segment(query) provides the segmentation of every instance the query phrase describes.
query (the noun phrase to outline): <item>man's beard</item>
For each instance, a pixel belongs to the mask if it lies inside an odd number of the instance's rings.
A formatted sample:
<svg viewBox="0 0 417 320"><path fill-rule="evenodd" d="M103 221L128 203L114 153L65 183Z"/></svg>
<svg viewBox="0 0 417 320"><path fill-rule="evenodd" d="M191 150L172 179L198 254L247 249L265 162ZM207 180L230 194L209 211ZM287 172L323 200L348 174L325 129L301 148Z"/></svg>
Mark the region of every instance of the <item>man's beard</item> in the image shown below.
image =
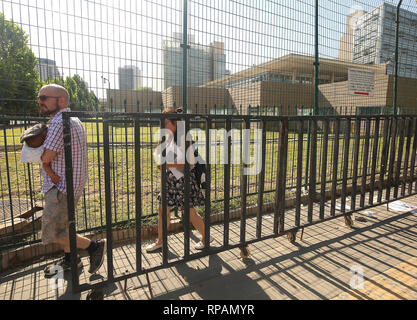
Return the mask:
<svg viewBox="0 0 417 320"><path fill-rule="evenodd" d="M40 112L43 115L48 116L52 114L57 113L59 111L59 107L57 103L56 106L54 110L49 110L45 105L41 105ZM44 106L43 110L42 107L42 106ZM42 111L45 110L47 111Z"/></svg>

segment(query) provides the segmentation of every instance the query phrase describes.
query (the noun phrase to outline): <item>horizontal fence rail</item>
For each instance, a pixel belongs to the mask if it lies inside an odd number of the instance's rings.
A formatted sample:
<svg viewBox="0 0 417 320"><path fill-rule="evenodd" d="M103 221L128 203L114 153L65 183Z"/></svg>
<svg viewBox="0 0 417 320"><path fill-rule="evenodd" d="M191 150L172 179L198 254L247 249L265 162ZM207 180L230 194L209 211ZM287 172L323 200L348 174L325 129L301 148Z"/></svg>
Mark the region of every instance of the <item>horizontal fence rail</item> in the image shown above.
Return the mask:
<svg viewBox="0 0 417 320"><path fill-rule="evenodd" d="M245 156L244 145L248 147L246 157L253 159L260 155L260 169L251 175L243 174L251 166L247 163L235 164L231 161L224 163L207 163L208 174L205 206L197 211L204 219L206 237L210 235L216 225L222 225L223 235L216 239L217 246L206 245L202 252L196 252L191 246L190 215L187 206L182 217L183 235L175 238L184 245L180 250L170 234L166 215L162 215L162 226L164 243L160 259L150 259L142 247L144 243L140 232L147 218L146 210L151 200L147 186L152 175L154 182L151 194L161 191L163 213L166 208L165 164L158 171L150 154L152 149L141 147L147 138L142 133L147 121L156 120L160 129L171 115L133 113L129 114L112 113L94 114L72 112L64 115L64 123L71 116L78 116L83 119L99 119L103 132L103 168L104 182L101 190L104 236L108 239L107 256L107 277L100 283L78 283L78 277L74 274L74 289L85 290L108 283L121 280L234 248L241 248L243 256L247 255L247 246L252 243L285 235L293 242L299 229L343 216L348 227L353 224L352 213L416 194L415 157L417 150L417 118L411 115L393 116L312 116L292 117L205 115L184 114L185 127L191 128L197 124L200 131L192 139L197 142L199 152L205 160L215 158L221 154ZM115 265L113 234L114 229L121 220L121 211L132 221L132 229L136 231L134 242L136 254L136 267L121 272ZM125 149L116 148L113 122L135 124L132 134L132 144ZM222 123L226 129L231 129L236 121L240 127L236 132L238 139L232 134L211 144L210 129L215 129L215 123ZM70 225L74 252L75 248L75 232L80 232L79 223L85 216L79 215L80 209L70 208L70 222L73 214L78 223ZM311 126L310 158L306 158L306 126ZM71 163L71 143L67 140L65 146L67 163ZM237 221L239 233L238 237L231 237L230 228ZM190 166L186 165L185 177L189 182ZM72 181L72 172L67 170L67 181ZM270 123L275 123L273 131L267 130ZM94 170L93 165L89 165L89 177ZM97 194L84 195L85 201ZM248 138L245 142L245 129L249 129ZM309 177L305 177L306 167L310 170ZM254 228L256 236L247 231ZM186 204L190 195L185 193ZM231 211L238 211L232 217ZM233 196L237 205L233 206ZM274 135L268 141L268 135ZM224 148L212 148L218 145Z"/></svg>

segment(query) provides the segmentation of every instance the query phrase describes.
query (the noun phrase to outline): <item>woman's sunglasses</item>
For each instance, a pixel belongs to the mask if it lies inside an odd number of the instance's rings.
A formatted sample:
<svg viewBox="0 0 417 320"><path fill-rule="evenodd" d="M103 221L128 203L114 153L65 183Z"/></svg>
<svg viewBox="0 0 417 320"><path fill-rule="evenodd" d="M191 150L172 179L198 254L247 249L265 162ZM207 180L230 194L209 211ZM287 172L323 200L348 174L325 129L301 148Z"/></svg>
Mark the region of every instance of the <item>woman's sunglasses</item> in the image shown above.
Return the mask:
<svg viewBox="0 0 417 320"><path fill-rule="evenodd" d="M176 111L171 113L182 114L183 114L183 110L182 108L178 108L175 110ZM166 119L172 122L175 121L181 121L181 118L169 118L171 119Z"/></svg>

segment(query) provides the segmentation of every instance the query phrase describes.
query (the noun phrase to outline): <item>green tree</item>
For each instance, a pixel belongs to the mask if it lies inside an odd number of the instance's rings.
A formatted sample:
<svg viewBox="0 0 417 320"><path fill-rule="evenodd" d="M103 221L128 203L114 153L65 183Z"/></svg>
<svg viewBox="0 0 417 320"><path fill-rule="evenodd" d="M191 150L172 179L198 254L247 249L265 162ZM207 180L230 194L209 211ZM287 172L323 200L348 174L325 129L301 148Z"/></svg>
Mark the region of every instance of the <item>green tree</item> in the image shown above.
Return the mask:
<svg viewBox="0 0 417 320"><path fill-rule="evenodd" d="M69 107L74 111L98 111L99 105L99 101L94 92L89 90L87 83L77 74L71 77L66 77L65 80L61 78L56 78L52 80L48 80L47 83L53 83L61 85L67 89L70 95L70 103Z"/></svg>
<svg viewBox="0 0 417 320"><path fill-rule="evenodd" d="M6 20L4 14L0 12L0 114L9 113L38 112L36 100L38 90L40 85L39 74L36 67L37 61L35 56L28 45L28 38L23 29L11 21Z"/></svg>

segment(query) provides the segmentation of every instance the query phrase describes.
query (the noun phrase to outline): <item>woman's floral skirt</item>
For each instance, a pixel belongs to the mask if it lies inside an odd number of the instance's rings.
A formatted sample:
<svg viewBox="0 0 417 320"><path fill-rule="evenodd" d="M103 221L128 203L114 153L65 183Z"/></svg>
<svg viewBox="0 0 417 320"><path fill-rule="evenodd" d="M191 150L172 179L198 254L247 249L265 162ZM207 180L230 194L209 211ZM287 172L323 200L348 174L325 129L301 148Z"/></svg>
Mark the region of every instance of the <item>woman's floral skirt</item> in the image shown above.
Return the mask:
<svg viewBox="0 0 417 320"><path fill-rule="evenodd" d="M166 192L167 206L175 208L180 211L184 211L184 177L182 177L178 180L170 170L167 170L166 173ZM206 205L203 194L197 182L194 169L190 170L190 190L189 201L190 208ZM162 204L162 197L160 192L157 197L160 205Z"/></svg>

